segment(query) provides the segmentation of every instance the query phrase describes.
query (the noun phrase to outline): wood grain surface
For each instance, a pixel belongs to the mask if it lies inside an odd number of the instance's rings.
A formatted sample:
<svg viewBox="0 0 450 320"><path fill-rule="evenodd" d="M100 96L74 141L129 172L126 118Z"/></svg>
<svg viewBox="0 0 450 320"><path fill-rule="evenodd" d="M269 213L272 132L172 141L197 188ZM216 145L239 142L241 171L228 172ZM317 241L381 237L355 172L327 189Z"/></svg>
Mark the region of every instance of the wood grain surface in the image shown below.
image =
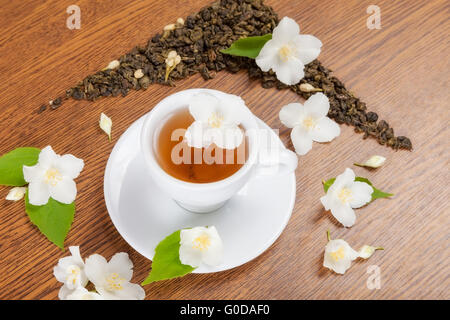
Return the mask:
<svg viewBox="0 0 450 320"><path fill-rule="evenodd" d="M393 151L355 133L351 127L343 126L341 135L330 144L314 144L312 151L300 158L297 173L297 197L293 214L285 230L273 246L256 259L238 268L214 274L190 275L180 279L155 283L145 287L148 299L432 299L449 299L449 150L450 144L449 115L449 2L444 0L419 1L357 0L266 0L281 17L288 16L298 21L303 32L316 35L324 44L320 60L374 111L391 124L397 134L411 137L414 151ZM214 88L242 96L254 113L280 132L283 140L290 149L289 129L282 127L277 114L284 104L300 99L288 90L263 89L257 81L249 81L246 73L231 74L221 71L215 79L206 82L199 75L177 83L176 87L153 85L146 91L132 92L125 98L107 98L93 103L85 101L68 101L58 110L35 114L40 106L138 44L143 44L164 26L209 4L210 0L148 0L142 1L34 0L0 1L0 155L20 146L44 147L49 144L60 154L71 153L85 160L86 166L78 180L77 214L63 251L52 244L31 224L25 213L23 202L9 202L4 200L9 188L0 187L0 299L56 299L60 285L53 276L53 269L59 258L68 254L67 246L80 245L83 257L97 252L109 259L115 252L128 252L135 266L133 281L140 283L148 273L152 264L131 248L116 231L107 212L103 196L103 176L107 160L115 142L131 123L149 111L162 98L180 90L197 87ZM357 223L351 228L343 228L323 208L318 199L323 195L321 180L339 175L347 167L352 167L357 175L366 176L379 188L396 194L392 199L381 199L357 211ZM343 277L322 267L327 228L334 238L342 238L355 248L368 244L383 246L386 250L377 252L368 260L355 262ZM81 9L81 30L69 30L66 26L66 7L76 3ZM354 161L362 161L375 154L387 157L387 164L374 171L351 166ZM372 3L381 8L381 30L368 30L366 9ZM378 265L381 271L381 290L369 290L366 285L369 265ZM113 143L109 142L97 125L101 111L113 118Z"/></svg>

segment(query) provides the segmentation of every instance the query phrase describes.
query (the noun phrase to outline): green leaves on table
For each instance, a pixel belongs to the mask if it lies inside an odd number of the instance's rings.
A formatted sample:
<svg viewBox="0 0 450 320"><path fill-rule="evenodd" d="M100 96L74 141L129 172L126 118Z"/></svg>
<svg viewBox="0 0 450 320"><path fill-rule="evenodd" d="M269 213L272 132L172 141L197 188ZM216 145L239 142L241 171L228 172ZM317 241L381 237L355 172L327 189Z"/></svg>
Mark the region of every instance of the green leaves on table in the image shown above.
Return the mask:
<svg viewBox="0 0 450 320"><path fill-rule="evenodd" d="M356 181L364 182L372 186L373 190L372 197L371 201L375 201L373 200L380 198L385 198L393 196L393 194L387 193L380 190L374 187L370 181L368 179L360 177L356 177L355 180ZM327 192L329 188L334 182L336 178L332 178L322 183L324 184L323 185L325 193Z"/></svg>
<svg viewBox="0 0 450 320"><path fill-rule="evenodd" d="M229 55L246 57L254 59L258 56L261 50L267 41L272 40L272 34L265 34L267 35L260 36L248 37L239 39L232 44L229 48L221 50L220 52L225 54L229 54Z"/></svg>
<svg viewBox="0 0 450 320"><path fill-rule="evenodd" d="M156 248L154 257L152 263L152 268L149 275L141 284L144 285L157 281L175 278L183 276L192 272L195 268L181 263L179 258L180 238L181 229L173 233L160 242Z"/></svg>
<svg viewBox="0 0 450 320"><path fill-rule="evenodd" d="M39 154L41 150L37 148L27 147L18 148L0 157L0 185L11 186L23 186L28 183L24 180L23 171L23 166L33 166L38 162Z"/></svg>
<svg viewBox="0 0 450 320"><path fill-rule="evenodd" d="M29 203L28 194L28 190L25 196L25 210L30 219L49 240L60 248L64 248L64 241L69 231L74 218L75 210L75 203L64 204L50 198L47 204L40 206L36 206ZM0 185L11 186L23 186L28 183L24 180L23 169L23 165L32 166L37 164L39 159L40 149L31 147L20 147L0 157Z"/></svg>
<svg viewBox="0 0 450 320"><path fill-rule="evenodd" d="M75 203L68 204L64 204L50 198L47 204L40 206L36 206L29 203L28 191L25 197L25 206L26 212L32 223L36 225L39 229L47 238L49 240L62 249L64 248L64 241L69 231L74 218L75 210Z"/></svg>

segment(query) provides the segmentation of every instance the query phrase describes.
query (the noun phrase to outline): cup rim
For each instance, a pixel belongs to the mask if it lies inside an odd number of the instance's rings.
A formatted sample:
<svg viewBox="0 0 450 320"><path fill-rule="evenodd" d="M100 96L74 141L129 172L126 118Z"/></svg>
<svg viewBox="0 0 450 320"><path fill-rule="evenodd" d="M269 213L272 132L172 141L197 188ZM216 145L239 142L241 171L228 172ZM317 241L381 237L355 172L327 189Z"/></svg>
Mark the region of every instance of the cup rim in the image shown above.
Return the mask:
<svg viewBox="0 0 450 320"><path fill-rule="evenodd" d="M170 100L187 96L202 92L207 92L216 95L223 95L228 93L217 90L204 88L193 88L191 89L182 90L167 96L156 104L151 111L147 113L141 131L140 139L141 147L147 167L157 173L161 177L178 186L191 189L208 189L208 190L220 188L233 183L246 175L250 171L257 159L257 138L253 135L249 135L249 155L247 160L241 168L227 178L213 182L201 183L188 182L174 177L161 168L155 156L153 148L153 136L149 137L151 128L154 134L157 126L151 123L158 113L163 113L163 117L167 115L175 110L180 109L186 106L186 102L178 104L175 108L174 106L164 113L163 109ZM252 112L245 105L246 121L252 123L251 128L244 126L246 132L250 129L257 129L259 128Z"/></svg>

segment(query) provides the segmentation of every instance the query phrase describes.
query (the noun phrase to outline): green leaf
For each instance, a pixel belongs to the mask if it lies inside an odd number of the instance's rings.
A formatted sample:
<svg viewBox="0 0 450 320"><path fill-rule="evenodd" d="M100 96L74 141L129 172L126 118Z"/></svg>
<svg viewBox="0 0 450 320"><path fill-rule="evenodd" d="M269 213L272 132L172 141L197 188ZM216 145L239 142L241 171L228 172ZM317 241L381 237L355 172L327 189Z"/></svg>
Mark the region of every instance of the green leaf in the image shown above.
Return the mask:
<svg viewBox="0 0 450 320"><path fill-rule="evenodd" d="M152 264L152 269L149 275L141 284L144 285L157 281L175 278L183 276L192 272L195 268L181 263L179 258L180 238L180 234L181 230L178 230L167 237L158 244L155 250L155 253Z"/></svg>
<svg viewBox="0 0 450 320"><path fill-rule="evenodd" d="M325 193L328 191L329 187L333 184L336 179L337 178L332 178L326 181L323 181L323 186Z"/></svg>
<svg viewBox="0 0 450 320"><path fill-rule="evenodd" d="M381 198L385 198L395 195L393 194L387 193L380 190L374 187L370 181L368 179L360 177L356 177L355 180L356 181L364 182L369 184L373 189L372 197L371 201L373 201L376 199ZM327 192L329 188L334 182L336 178L332 178L328 180L323 182L324 191Z"/></svg>
<svg viewBox="0 0 450 320"><path fill-rule="evenodd" d="M64 241L69 231L74 218L75 208L74 202L70 204L64 204L50 198L46 205L36 206L29 203L28 191L25 197L25 209L30 219L48 239L60 248L64 249Z"/></svg>
<svg viewBox="0 0 450 320"><path fill-rule="evenodd" d="M31 166L35 165L38 161L39 154L41 150L37 148L27 147L18 148L0 157L0 185L13 186L24 186L26 182L23 175L23 165Z"/></svg>
<svg viewBox="0 0 450 320"><path fill-rule="evenodd" d="M232 44L229 48L221 50L222 53L231 55L235 56L239 56L246 57L254 59L259 55L259 53L267 41L272 40L272 34L265 34L267 35L243 38L239 39Z"/></svg>
<svg viewBox="0 0 450 320"><path fill-rule="evenodd" d="M356 177L355 180L356 181L364 182L367 183L372 186L373 190L374 190L372 194L372 201L379 198L385 198L393 196L394 194L387 193L380 190L374 187L370 181L368 179L360 177Z"/></svg>

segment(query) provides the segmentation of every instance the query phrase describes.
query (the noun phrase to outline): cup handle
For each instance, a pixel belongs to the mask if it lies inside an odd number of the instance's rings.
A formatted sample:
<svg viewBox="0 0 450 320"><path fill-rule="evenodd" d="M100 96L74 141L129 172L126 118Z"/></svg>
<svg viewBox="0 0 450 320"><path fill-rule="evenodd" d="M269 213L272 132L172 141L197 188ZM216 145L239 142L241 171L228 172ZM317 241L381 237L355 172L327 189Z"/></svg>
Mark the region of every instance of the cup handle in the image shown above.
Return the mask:
<svg viewBox="0 0 450 320"><path fill-rule="evenodd" d="M278 154L277 159L272 159L266 157L265 159L260 159L260 162L256 164L255 169L255 177L262 176L267 176L284 175L293 172L297 168L298 162L298 158L297 154L283 147L281 147Z"/></svg>

